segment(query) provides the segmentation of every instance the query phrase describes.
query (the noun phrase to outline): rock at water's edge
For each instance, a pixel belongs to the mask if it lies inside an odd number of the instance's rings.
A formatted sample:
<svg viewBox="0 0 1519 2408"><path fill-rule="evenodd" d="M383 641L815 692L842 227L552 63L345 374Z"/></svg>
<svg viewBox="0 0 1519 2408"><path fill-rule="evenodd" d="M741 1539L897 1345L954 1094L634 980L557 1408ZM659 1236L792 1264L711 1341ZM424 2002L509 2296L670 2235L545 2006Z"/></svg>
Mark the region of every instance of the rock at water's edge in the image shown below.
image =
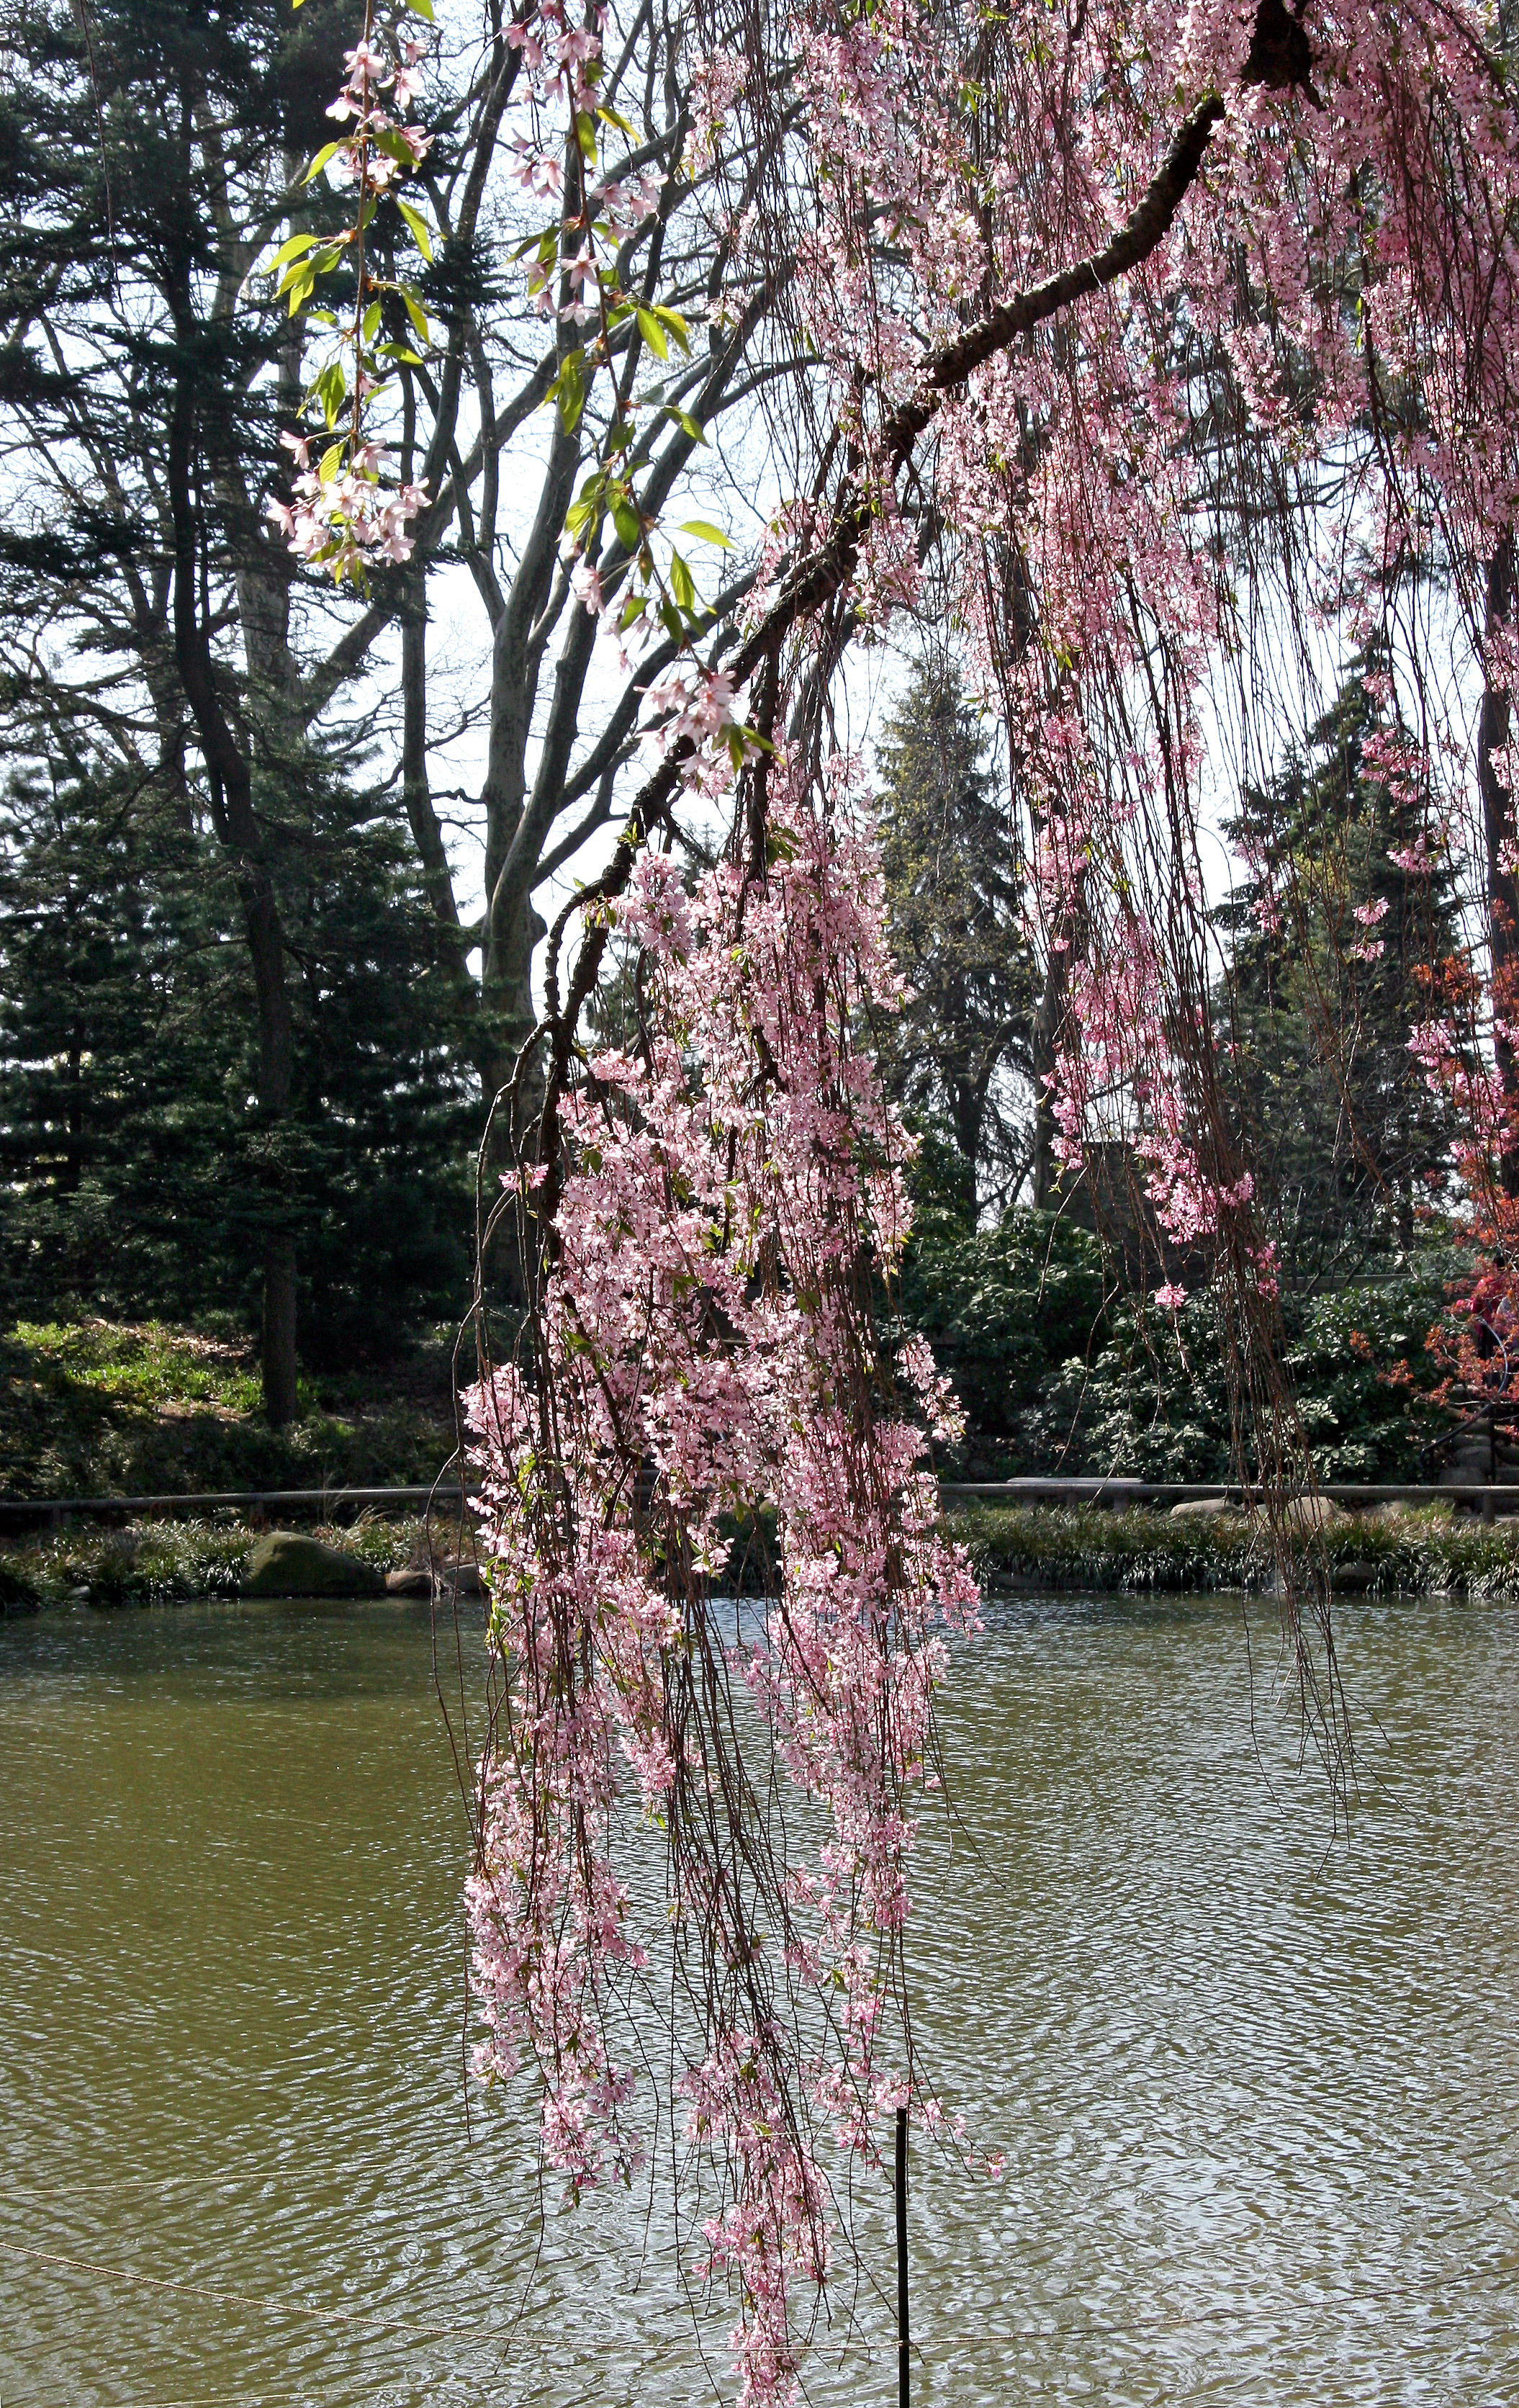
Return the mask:
<svg viewBox="0 0 1519 2408"><path fill-rule="evenodd" d="M304 1534L275 1530L260 1541L251 1551L241 1592L245 1596L271 1598L315 1597L368 1597L385 1593L380 1572L365 1561Z"/></svg>
<svg viewBox="0 0 1519 2408"><path fill-rule="evenodd" d="M384 1587L390 1595L407 1598L432 1598L432 1578L426 1567L411 1567L388 1572L385 1576Z"/></svg>

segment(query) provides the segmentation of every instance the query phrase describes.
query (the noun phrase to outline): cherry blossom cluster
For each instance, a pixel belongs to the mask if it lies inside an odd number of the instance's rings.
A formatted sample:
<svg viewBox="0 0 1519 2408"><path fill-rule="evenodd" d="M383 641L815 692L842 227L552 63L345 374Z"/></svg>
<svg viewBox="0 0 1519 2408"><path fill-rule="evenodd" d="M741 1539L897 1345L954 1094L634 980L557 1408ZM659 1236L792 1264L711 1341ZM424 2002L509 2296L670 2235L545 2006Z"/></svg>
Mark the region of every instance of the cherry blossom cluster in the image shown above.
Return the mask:
<svg viewBox="0 0 1519 2408"><path fill-rule="evenodd" d="M345 57L347 80L326 113L346 130L327 161L338 180L382 192L423 162L434 138L418 125L407 122L408 113L422 89L423 43L403 36L394 62L366 35Z"/></svg>
<svg viewBox="0 0 1519 2408"><path fill-rule="evenodd" d="M329 567L335 576L354 578L372 562L402 563L411 556L414 539L408 529L428 501L425 488L418 483L389 484L385 479L391 454L381 443L363 442L350 448L339 471L326 475L311 463L312 438L283 435L280 439L293 455L297 473L290 506L272 498L267 512L300 557Z"/></svg>
<svg viewBox="0 0 1519 2408"><path fill-rule="evenodd" d="M523 1357L489 1372L472 1400L506 1707L483 1765L480 1858L468 1899L487 2073L536 2071L545 2152L579 2192L634 2167L648 2117L618 2020L662 1951L677 1951L698 2034L680 2079L689 2145L724 2184L704 2232L709 2270L738 2288L737 2353L748 2401L786 2398L832 2245L826 2134L868 2157L882 2115L904 2096L931 2116L893 2017L914 1825L947 1634L975 1612L968 1568L939 1534L931 1448L955 1412L923 1347L882 1347L874 1310L905 1240L904 1140L859 1043L864 1013L896 998L853 771L773 760L738 718L742 687L696 657L710 624L674 535L635 483L635 383L613 365L689 346L687 320L639 299L626 255L657 223L668 189L649 166L604 175L606 129L638 146L605 96L606 15L543 0L508 32L523 70L513 175L553 216L522 246L526 293L557 333L554 408L573 433L599 377L612 429L567 517L573 595L627 650L662 634L676 659L645 697L651 748L695 796L738 788L730 853L691 887L657 854L600 907L634 971L638 1039L588 1055L562 1105L562 1154L521 1173L523 1225L552 1187ZM1497 572L1519 504L1519 132L1476 0L1117 0L930 10L881 0L867 12L778 21L773 50L693 62L688 165L714 158L743 112L768 101L801 218L788 227L787 339L810 365L820 454L772 524L746 609L754 629L809 563L834 629L880 626L918 595L923 499L955 565L954 609L1005 733L1030 832L1028 911L1057 1037L1049 1103L1071 1170L1106 1137L1126 1147L1168 1238L1219 1254L1250 1345L1268 1349L1277 1267L1259 1236L1245 1133L1222 1125L1201 833L1217 796L1217 697L1239 673L1242 749L1261 767L1289 710L1255 663L1262 619L1326 650L1366 645L1441 580L1484 693L1489 786L1511 799L1485 868L1512 877L1514 616ZM1456 1112L1474 1227L1519 1260L1516 980L1500 968L1436 992L1414 1050ZM1412 642L1422 710L1369 746L1369 768L1424 814L1392 861L1417 886L1455 855L1471 818L1471 732ZM419 489L384 498L381 456L359 423L373 371L362 355L341 398L352 429L301 481L279 523L315 559L404 558ZM1010 298L1099 259L1164 175L1180 125L1202 108L1206 150L1148 247L952 376L953 348ZM402 125L415 62L376 65L367 28L339 105L361 190L420 155ZM811 1855L740 1846L775 1776L824 1826ZM778 725L834 656L801 611L773 652ZM752 1534L761 1601L725 1624L712 1604L735 1528ZM666 1848L668 1914L639 1909L639 1848ZM1351 960L1376 959L1383 906L1346 900ZM1519 1327L1505 1289L1478 1320Z"/></svg>

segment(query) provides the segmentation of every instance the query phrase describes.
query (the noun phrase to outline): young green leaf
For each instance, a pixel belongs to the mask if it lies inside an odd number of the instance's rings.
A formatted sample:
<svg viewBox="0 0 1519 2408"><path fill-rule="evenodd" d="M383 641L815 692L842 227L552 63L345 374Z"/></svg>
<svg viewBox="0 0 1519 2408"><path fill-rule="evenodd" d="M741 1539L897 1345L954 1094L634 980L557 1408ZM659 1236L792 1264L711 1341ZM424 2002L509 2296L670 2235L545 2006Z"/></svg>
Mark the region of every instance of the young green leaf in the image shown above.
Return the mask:
<svg viewBox="0 0 1519 2408"><path fill-rule="evenodd" d="M683 354L689 355L691 346L687 322L681 313L663 305L655 304L655 314L673 338Z"/></svg>
<svg viewBox="0 0 1519 2408"><path fill-rule="evenodd" d="M327 143L320 149L306 170L302 179L303 183L308 184L320 174L329 162L346 147L345 142L340 139Z"/></svg>
<svg viewBox="0 0 1519 2408"><path fill-rule="evenodd" d="M668 360L668 346L664 330L658 320L651 310L641 307L636 311L639 333L661 360Z"/></svg>
<svg viewBox="0 0 1519 2408"><path fill-rule="evenodd" d="M682 523L679 531L692 535L702 540L712 543L724 550L733 548L732 540L724 531L709 522L698 520Z"/></svg>
<svg viewBox="0 0 1519 2408"><path fill-rule="evenodd" d="M293 260L300 257L317 244L321 237L313 232L302 232L292 236L280 245L264 272L275 276Z"/></svg>
<svg viewBox="0 0 1519 2408"><path fill-rule="evenodd" d="M572 432L579 422L584 403L583 353L577 349L567 354L551 391L558 405L561 425L566 433Z"/></svg>
<svg viewBox="0 0 1519 2408"><path fill-rule="evenodd" d="M689 412L675 405L666 405L666 413L675 419L686 435L705 448L709 442L700 424Z"/></svg>
<svg viewBox="0 0 1519 2408"><path fill-rule="evenodd" d="M691 612L695 602L695 586L690 568L679 552L672 552L670 573L670 584L676 602L684 611Z"/></svg>
<svg viewBox="0 0 1519 2408"><path fill-rule="evenodd" d="M435 257L430 231L421 213L404 199L398 198L398 208L425 260L431 265Z"/></svg>

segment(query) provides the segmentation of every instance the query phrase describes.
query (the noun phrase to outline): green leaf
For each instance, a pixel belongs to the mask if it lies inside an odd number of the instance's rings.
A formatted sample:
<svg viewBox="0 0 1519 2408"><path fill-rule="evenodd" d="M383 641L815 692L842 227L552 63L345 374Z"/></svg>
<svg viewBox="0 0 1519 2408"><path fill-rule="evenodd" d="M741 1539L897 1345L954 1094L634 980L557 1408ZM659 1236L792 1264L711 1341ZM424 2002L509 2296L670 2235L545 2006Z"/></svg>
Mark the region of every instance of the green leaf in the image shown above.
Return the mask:
<svg viewBox="0 0 1519 2408"><path fill-rule="evenodd" d="M398 130L388 126L375 131L371 137L376 148L399 165L409 166L415 164L413 152Z"/></svg>
<svg viewBox="0 0 1519 2408"><path fill-rule="evenodd" d="M613 502L611 513L616 533L626 550L631 552L638 549L641 537L641 527L638 516L630 499L624 494Z"/></svg>
<svg viewBox="0 0 1519 2408"><path fill-rule="evenodd" d="M575 119L575 134L582 157L588 165L595 165L596 158L596 140L595 120L584 112L577 112Z"/></svg>
<svg viewBox="0 0 1519 2408"><path fill-rule="evenodd" d="M294 261L284 268L278 290L281 294L287 291L292 282L304 277L312 282L319 276L330 273L336 266L341 254L341 246L327 243L313 249L305 258Z"/></svg>
<svg viewBox="0 0 1519 2408"><path fill-rule="evenodd" d="M661 360L668 360L668 346L664 330L658 320L651 310L639 306L636 313L639 332Z"/></svg>
<svg viewBox="0 0 1519 2408"><path fill-rule="evenodd" d="M671 602L666 602L661 605L658 615L663 625L674 643L679 646L683 644L685 639L685 627L679 612Z"/></svg>
<svg viewBox="0 0 1519 2408"><path fill-rule="evenodd" d="M704 447L708 446L708 439L698 422L681 407L666 404L666 413L675 419L684 433Z"/></svg>
<svg viewBox="0 0 1519 2408"><path fill-rule="evenodd" d="M315 273L308 265L297 267L289 274L280 290L288 295L288 314L293 317L314 290Z"/></svg>
<svg viewBox="0 0 1519 2408"><path fill-rule="evenodd" d="M264 272L274 276L286 266L290 261L300 257L317 244L321 238L316 233L305 232L294 235L281 244Z"/></svg>
<svg viewBox="0 0 1519 2408"><path fill-rule="evenodd" d="M695 602L695 586L690 568L679 552L672 552L670 573L670 585L677 603L684 611L691 612Z"/></svg>
<svg viewBox="0 0 1519 2408"><path fill-rule="evenodd" d="M435 22L432 0L407 0L407 4L414 12L430 23Z"/></svg>
<svg viewBox="0 0 1519 2408"><path fill-rule="evenodd" d="M327 143L318 151L304 174L302 181L307 184L312 181L337 154L347 147L345 141L340 139Z"/></svg>
<svg viewBox="0 0 1519 2408"><path fill-rule="evenodd" d="M329 363L317 378L312 389L313 396L322 408L328 428L334 426L347 400L348 391L344 370L340 361L336 360Z"/></svg>
<svg viewBox="0 0 1519 2408"><path fill-rule="evenodd" d="M432 342L431 328L424 310L419 299L409 287L403 284L397 287L418 340L424 346L430 346Z"/></svg>
<svg viewBox="0 0 1519 2408"><path fill-rule="evenodd" d="M732 540L724 531L709 522L699 520L682 523L679 531L692 535L702 540L713 543L724 550L733 548Z"/></svg>
<svg viewBox="0 0 1519 2408"><path fill-rule="evenodd" d="M430 265L435 258L430 230L421 213L404 199L398 198L397 206L423 257Z"/></svg>
<svg viewBox="0 0 1519 2408"><path fill-rule="evenodd" d="M680 312L661 305L655 305L655 313L683 353L689 355L691 347L688 324Z"/></svg>
<svg viewBox="0 0 1519 2408"><path fill-rule="evenodd" d="M619 618L619 631L623 632L645 614L648 605L648 596L641 595L631 595L624 602Z"/></svg>
<svg viewBox="0 0 1519 2408"><path fill-rule="evenodd" d="M378 298L369 303L365 311L362 322L361 340L365 347L371 344L380 323L382 305Z"/></svg>
<svg viewBox="0 0 1519 2408"><path fill-rule="evenodd" d="M578 349L567 353L551 392L557 401L561 426L566 434L572 432L579 422L584 404L583 353Z"/></svg>
<svg viewBox="0 0 1519 2408"><path fill-rule="evenodd" d="M636 140L635 130L629 121L615 108L607 104L599 104L595 114L605 122L625 136L630 142Z"/></svg>
<svg viewBox="0 0 1519 2408"><path fill-rule="evenodd" d="M321 459L318 471L320 480L324 483L334 480L339 475L345 445L341 438L330 446Z"/></svg>

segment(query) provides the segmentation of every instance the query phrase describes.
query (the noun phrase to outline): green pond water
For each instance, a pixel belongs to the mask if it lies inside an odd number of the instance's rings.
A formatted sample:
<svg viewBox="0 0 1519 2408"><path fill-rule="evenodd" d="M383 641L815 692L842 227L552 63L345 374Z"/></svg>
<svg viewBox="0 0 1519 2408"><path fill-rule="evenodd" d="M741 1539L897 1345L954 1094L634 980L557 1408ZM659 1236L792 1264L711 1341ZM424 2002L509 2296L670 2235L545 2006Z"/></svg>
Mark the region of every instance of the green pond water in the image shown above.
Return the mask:
<svg viewBox="0 0 1519 2408"><path fill-rule="evenodd" d="M1240 1608L1228 1600L1062 1601L990 1605L985 1633L958 1649L942 1720L958 1828L930 1823L916 1869L913 1964L923 2052L976 2139L1007 2154L999 2186L914 2143L911 2258L916 2401L941 2402L1519 2403L1519 1613L1419 1602L1341 1609L1340 1633L1360 1746L1360 1799L1348 1841L1334 1842L1323 1785L1294 1771L1294 1725L1270 1701L1270 1609L1256 1609L1254 1705ZM216 1606L112 1617L80 1612L0 1626L0 2408L530 2403L697 2403L725 2372L722 2305L695 2316L675 2275L664 2185L567 2213L552 2186L539 2214L529 2118L467 2093L463 2055L463 1811L435 1698L425 1614ZM874 2177L860 2191L864 2272L809 2364L808 2396L828 2408L896 2402L888 2200Z"/></svg>

